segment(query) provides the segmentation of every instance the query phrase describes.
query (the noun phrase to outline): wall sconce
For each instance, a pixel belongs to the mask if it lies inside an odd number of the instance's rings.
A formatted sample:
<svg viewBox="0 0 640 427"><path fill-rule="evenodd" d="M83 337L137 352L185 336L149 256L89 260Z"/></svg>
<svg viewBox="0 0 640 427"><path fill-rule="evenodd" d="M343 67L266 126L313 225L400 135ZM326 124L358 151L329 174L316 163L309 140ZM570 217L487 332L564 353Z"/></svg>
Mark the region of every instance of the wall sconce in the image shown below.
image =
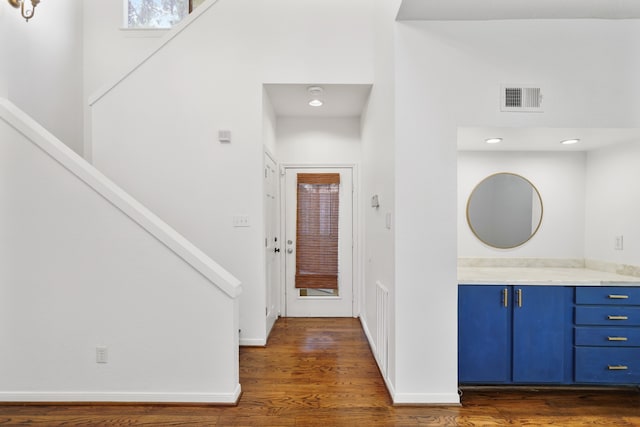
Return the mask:
<svg viewBox="0 0 640 427"><path fill-rule="evenodd" d="M28 22L34 15L36 6L40 3L40 0L30 0L32 6L30 10L25 9L25 4L26 0L8 0L9 4L15 8L20 8L22 17Z"/></svg>

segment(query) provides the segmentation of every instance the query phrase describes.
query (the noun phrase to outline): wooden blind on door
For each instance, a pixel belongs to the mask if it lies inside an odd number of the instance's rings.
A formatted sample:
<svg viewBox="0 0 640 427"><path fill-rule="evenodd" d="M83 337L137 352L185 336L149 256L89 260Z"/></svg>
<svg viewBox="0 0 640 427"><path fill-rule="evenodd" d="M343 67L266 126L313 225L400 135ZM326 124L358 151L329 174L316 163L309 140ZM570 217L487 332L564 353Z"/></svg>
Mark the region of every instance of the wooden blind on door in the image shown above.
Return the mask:
<svg viewBox="0 0 640 427"><path fill-rule="evenodd" d="M338 289L338 247L339 193L340 175L336 173L303 173L297 175L297 212L296 271L295 288L324 289Z"/></svg>

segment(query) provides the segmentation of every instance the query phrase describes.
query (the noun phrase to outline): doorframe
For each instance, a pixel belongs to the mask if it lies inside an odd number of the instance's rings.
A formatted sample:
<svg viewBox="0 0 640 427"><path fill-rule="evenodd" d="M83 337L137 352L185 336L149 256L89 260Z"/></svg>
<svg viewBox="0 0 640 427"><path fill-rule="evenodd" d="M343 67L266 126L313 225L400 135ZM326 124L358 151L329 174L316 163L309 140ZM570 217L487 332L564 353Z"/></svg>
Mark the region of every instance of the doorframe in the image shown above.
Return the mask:
<svg viewBox="0 0 640 427"><path fill-rule="evenodd" d="M359 237L364 235L360 228L362 223L360 215L360 207L359 198L360 186L359 165L356 163L338 163L334 164L326 163L279 163L280 191L280 242L284 241L283 233L286 228L285 222L286 218L285 212L285 175L286 169L325 169L342 168L351 169L352 173L352 264L352 317L356 318L360 317L362 290L363 285L361 279L363 275L361 270L363 267L360 248L363 247ZM280 310L283 315L286 313L286 262L281 257L280 270Z"/></svg>

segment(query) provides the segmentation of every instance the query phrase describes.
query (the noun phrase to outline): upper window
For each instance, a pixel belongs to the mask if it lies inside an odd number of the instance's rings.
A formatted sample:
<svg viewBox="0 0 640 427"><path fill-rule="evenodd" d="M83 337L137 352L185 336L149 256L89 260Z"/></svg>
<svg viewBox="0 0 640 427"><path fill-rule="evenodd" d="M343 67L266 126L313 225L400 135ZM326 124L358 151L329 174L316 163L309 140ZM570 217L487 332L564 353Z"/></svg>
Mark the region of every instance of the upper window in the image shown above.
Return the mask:
<svg viewBox="0 0 640 427"><path fill-rule="evenodd" d="M170 28L178 23L189 14L192 8L192 0L127 0L128 9L127 18L127 28Z"/></svg>

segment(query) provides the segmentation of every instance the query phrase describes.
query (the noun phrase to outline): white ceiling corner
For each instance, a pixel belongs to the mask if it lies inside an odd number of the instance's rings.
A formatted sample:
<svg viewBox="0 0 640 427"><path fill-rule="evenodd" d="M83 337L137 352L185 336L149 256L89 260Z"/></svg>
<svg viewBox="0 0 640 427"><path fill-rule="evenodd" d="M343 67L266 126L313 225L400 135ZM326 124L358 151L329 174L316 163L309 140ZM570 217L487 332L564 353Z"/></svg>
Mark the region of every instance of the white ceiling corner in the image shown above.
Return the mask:
<svg viewBox="0 0 640 427"><path fill-rule="evenodd" d="M640 19L640 1L636 0L403 0L398 13L397 20L491 20L524 19Z"/></svg>

